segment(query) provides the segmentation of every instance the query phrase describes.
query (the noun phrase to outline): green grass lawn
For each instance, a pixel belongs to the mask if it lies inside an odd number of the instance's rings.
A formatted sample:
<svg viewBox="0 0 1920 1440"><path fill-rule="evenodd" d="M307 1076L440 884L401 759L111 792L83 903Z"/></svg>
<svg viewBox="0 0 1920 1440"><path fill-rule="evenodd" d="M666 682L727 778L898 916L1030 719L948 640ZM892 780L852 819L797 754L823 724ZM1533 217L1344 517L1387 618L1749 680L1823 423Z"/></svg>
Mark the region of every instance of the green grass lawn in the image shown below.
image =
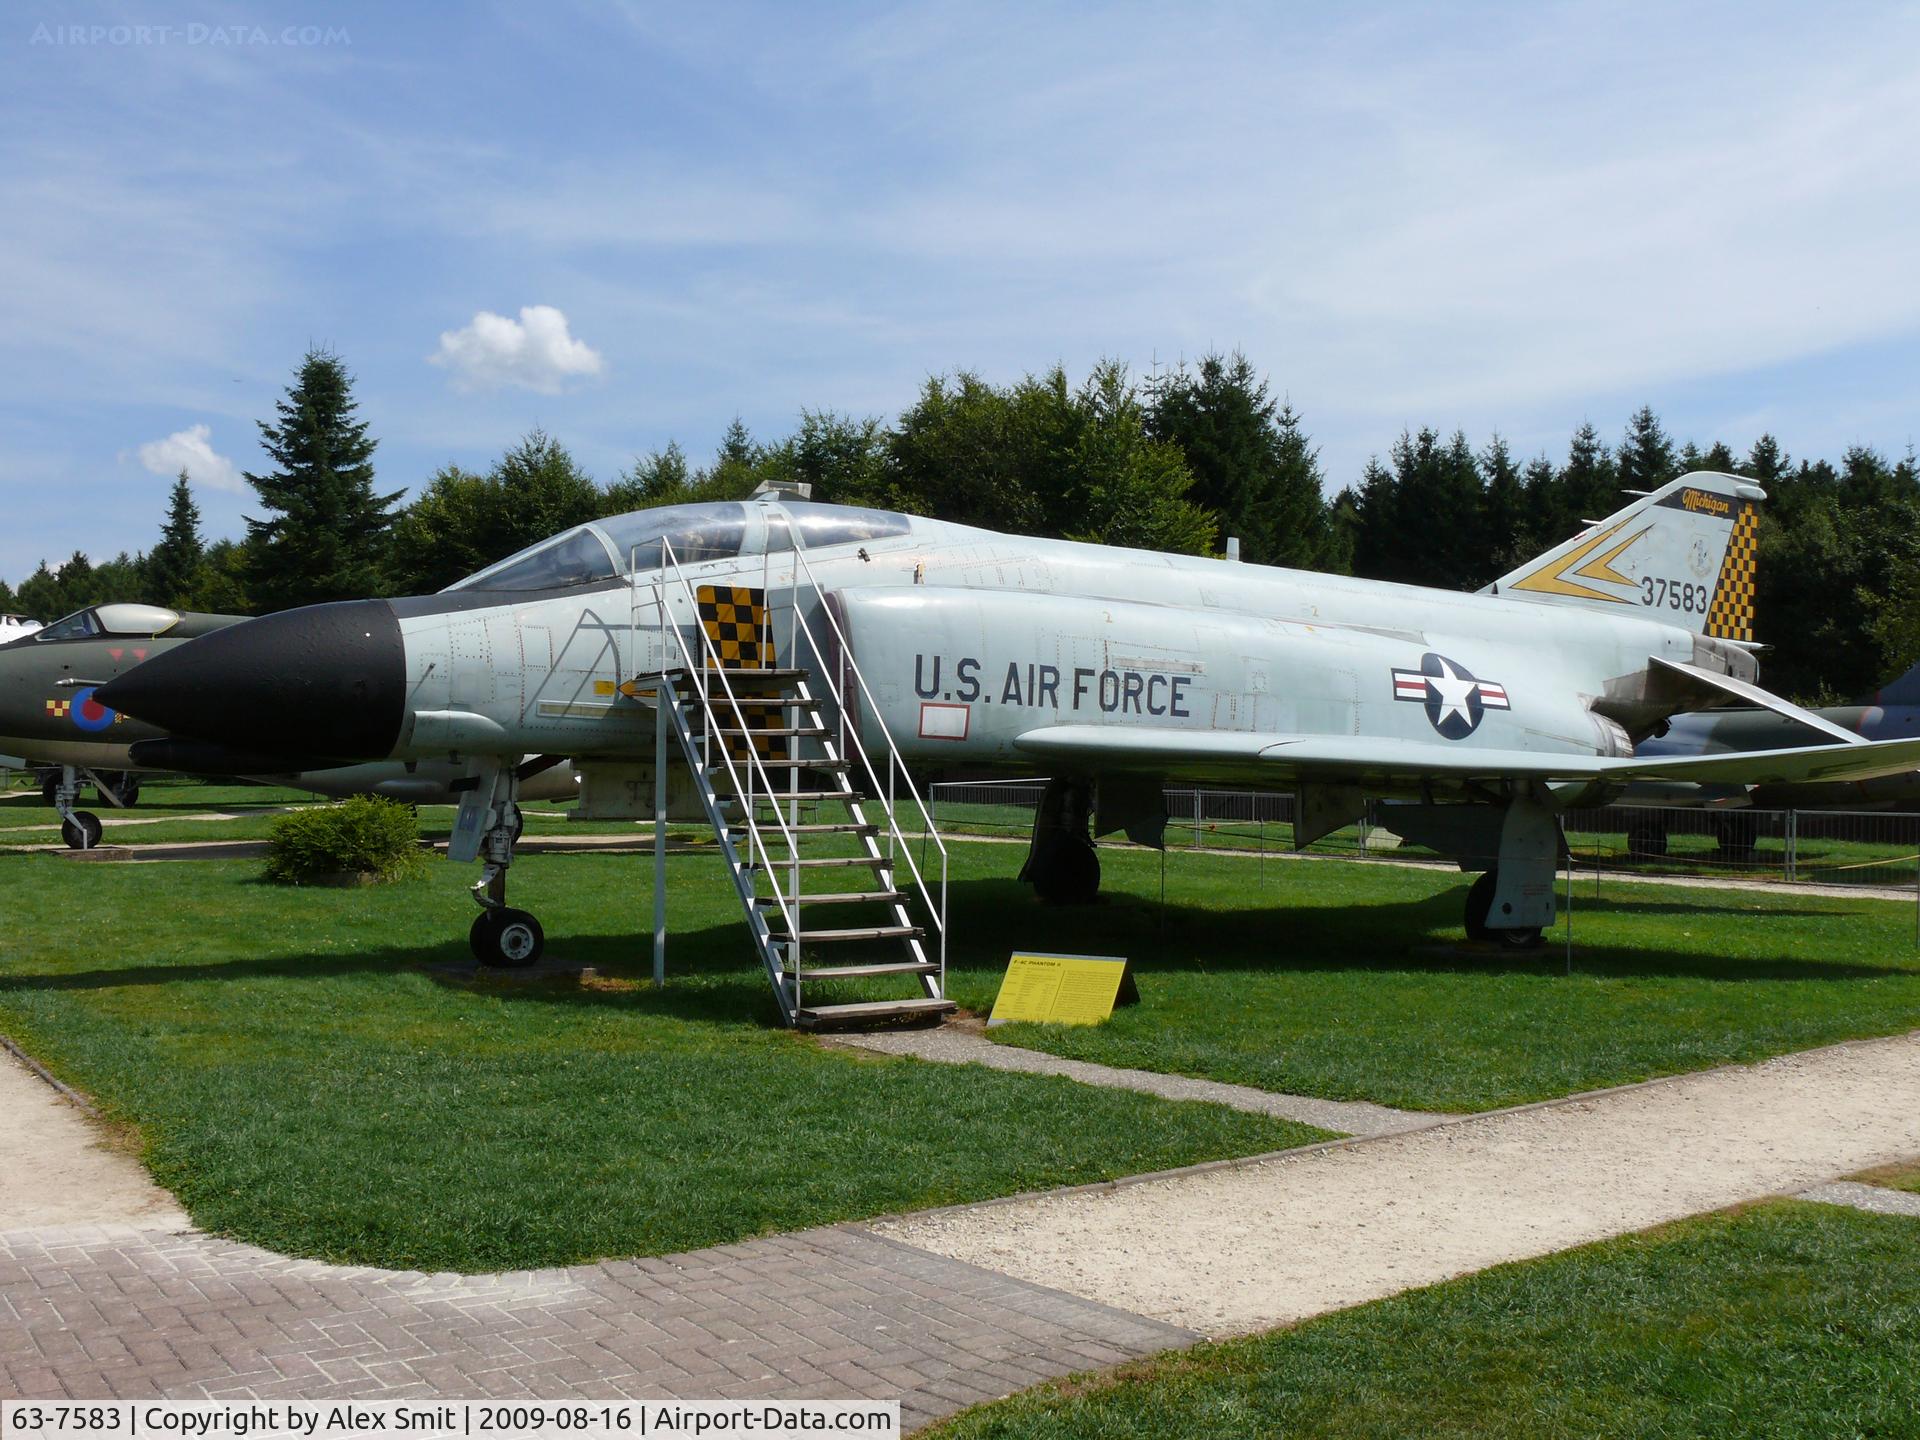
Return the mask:
<svg viewBox="0 0 1920 1440"><path fill-rule="evenodd" d="M1459 921L1467 876L1356 862L1253 860L1175 853L1167 866L1168 909L1161 911L1157 854L1104 850L1105 893L1089 908L1038 908L1003 882L967 886L969 909L955 927L958 955L950 990L964 1005L988 1009L1009 948L1131 956L1143 999L1102 1027L1000 1026L993 1038L1076 1058L1236 1082L1276 1090L1457 1112L1517 1103L1920 1026L1920 959L1911 907L1874 900L1610 884L1596 903L1589 879L1575 901L1573 974L1559 945L1518 953L1464 943ZM972 907L974 894L1001 896L994 920ZM1014 846L957 846L1002 855Z"/></svg>
<svg viewBox="0 0 1920 1440"><path fill-rule="evenodd" d="M1054 1079L858 1056L774 1028L771 992L748 947L735 901L705 857L675 857L671 984L662 992L633 978L648 971L648 862L624 856L527 857L514 870L516 898L538 906L556 955L601 968L600 980L463 984L430 968L466 960L472 869L436 862L429 880L378 890L283 889L260 882L258 862L187 862L162 866L79 865L51 856L0 856L0 1028L138 1132L148 1164L203 1226L287 1253L403 1267L481 1269L674 1251L770 1232L1309 1143L1323 1132L1209 1105L1181 1104Z"/></svg>
<svg viewBox="0 0 1920 1440"><path fill-rule="evenodd" d="M1911 1436L1920 1430L1920 1221L1778 1201L1487 1272L1258 1337L1210 1346L1032 1392L967 1412L927 1434L946 1440L1066 1440L1070 1437L1205 1436L1212 1440L1384 1440L1389 1437L1543 1440L1597 1437L1816 1440L1837 1436Z"/></svg>
<svg viewBox="0 0 1920 1440"><path fill-rule="evenodd" d="M526 856L514 871L514 899L542 915L553 956L600 967L600 981L461 985L430 968L465 960L471 868L435 863L428 881L377 891L286 890L259 883L257 861L126 867L0 854L0 1026L141 1130L152 1166L204 1223L280 1249L384 1263L480 1267L681 1248L765 1231L1276 1148L1314 1138L1302 1127L1033 1077L860 1059L780 1031L730 891L709 857L673 858L669 987L654 992L647 975L650 861L618 856ZM1426 1109L1486 1108L1920 1025L1920 971L1908 909L1883 902L1618 885L1578 901L1574 973L1556 947L1518 955L1461 941L1462 876L1393 866L1174 854L1162 907L1158 854L1107 851L1105 896L1092 908L1044 908L1014 879L1019 846L954 844L950 992L984 1013L1011 949L1131 955L1144 1000L1101 1028L1001 1027L995 1037L1093 1060Z"/></svg>
<svg viewBox="0 0 1920 1440"><path fill-rule="evenodd" d="M1920 1161L1886 1167L1854 1177L1860 1181L1912 1192L1920 1193Z"/></svg>

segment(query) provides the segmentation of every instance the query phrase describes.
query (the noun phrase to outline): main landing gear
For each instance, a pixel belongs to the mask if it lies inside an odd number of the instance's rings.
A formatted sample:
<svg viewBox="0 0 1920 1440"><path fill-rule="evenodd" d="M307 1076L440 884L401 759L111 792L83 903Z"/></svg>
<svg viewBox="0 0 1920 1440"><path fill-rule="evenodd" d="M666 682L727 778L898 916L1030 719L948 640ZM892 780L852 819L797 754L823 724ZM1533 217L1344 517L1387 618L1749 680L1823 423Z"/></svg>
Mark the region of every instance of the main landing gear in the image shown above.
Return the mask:
<svg viewBox="0 0 1920 1440"><path fill-rule="evenodd" d="M471 892L482 909L470 928L469 939L473 955L481 964L502 968L523 968L535 964L544 952L545 934L539 922L530 912L507 905L507 880L515 845L525 826L517 800L519 778L513 765L496 766L477 778L475 788L464 795L451 851L460 847L463 829L470 836L479 829L477 853L484 856L484 873Z"/></svg>
<svg viewBox="0 0 1920 1440"><path fill-rule="evenodd" d="M1464 927L1469 940L1497 943L1508 949L1522 950L1536 948L1542 944L1543 926L1522 926L1514 928L1493 928L1488 924L1499 885L1498 868L1482 872L1469 888L1465 910Z"/></svg>
<svg viewBox="0 0 1920 1440"><path fill-rule="evenodd" d="M1057 779L1049 781L1037 811L1029 854L1018 878L1032 882L1040 899L1051 904L1080 905L1093 903L1102 882L1098 855L1088 830L1091 805L1090 789L1085 783Z"/></svg>
<svg viewBox="0 0 1920 1440"><path fill-rule="evenodd" d="M1457 858L1463 870L1481 872L1468 889L1463 925L1469 939L1517 950L1536 948L1556 916L1555 882L1563 850L1558 811L1542 788L1518 786L1475 803L1395 803L1382 809L1383 824L1412 842Z"/></svg>

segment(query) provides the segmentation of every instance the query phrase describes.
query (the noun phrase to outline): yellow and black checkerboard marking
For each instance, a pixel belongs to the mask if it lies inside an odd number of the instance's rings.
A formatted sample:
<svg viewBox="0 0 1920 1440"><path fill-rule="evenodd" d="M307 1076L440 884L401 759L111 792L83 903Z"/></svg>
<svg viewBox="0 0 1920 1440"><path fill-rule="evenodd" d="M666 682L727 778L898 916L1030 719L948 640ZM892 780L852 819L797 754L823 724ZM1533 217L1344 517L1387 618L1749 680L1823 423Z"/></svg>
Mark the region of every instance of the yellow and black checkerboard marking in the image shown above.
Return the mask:
<svg viewBox="0 0 1920 1440"><path fill-rule="evenodd" d="M1705 633L1711 637L1751 642L1755 605L1758 511L1752 503L1746 503L1737 517L1707 615Z"/></svg>
<svg viewBox="0 0 1920 1440"><path fill-rule="evenodd" d="M768 627L764 591L749 587L701 585L696 589L696 605L702 628L717 653L722 668L747 670L776 668L772 637ZM783 728L786 723L779 706L745 706L746 724L750 730ZM752 736L752 744L763 760L784 759L789 754L785 736ZM742 737L729 737L730 754L738 764L748 757ZM723 697L716 700L716 711L723 714L722 724L729 724Z"/></svg>
<svg viewBox="0 0 1920 1440"><path fill-rule="evenodd" d="M50 717L59 718L65 718L70 712L71 700L60 700L48 699L45 703L47 713Z"/></svg>

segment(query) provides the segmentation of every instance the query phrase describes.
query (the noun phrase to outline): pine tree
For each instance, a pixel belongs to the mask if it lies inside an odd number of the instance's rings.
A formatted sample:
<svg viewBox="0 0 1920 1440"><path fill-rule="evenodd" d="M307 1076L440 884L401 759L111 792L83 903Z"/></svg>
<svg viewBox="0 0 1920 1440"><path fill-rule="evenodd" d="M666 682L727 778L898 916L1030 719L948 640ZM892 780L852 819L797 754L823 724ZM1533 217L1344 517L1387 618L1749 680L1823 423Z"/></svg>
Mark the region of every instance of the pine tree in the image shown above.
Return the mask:
<svg viewBox="0 0 1920 1440"><path fill-rule="evenodd" d="M253 601L265 610L377 595L386 589L384 570L392 506L402 492L375 493L371 460L376 443L367 436L368 423L356 419L351 377L338 357L317 348L306 353L294 383L276 407L276 421L260 423L261 442L276 466L270 474L246 474L269 518L248 518L249 588Z"/></svg>
<svg viewBox="0 0 1920 1440"><path fill-rule="evenodd" d="M1506 572L1536 553L1520 471L1514 463L1506 440L1496 432L1479 458L1480 470L1485 482L1482 531L1487 549L1488 580Z"/></svg>
<svg viewBox="0 0 1920 1440"><path fill-rule="evenodd" d="M1585 423L1576 431L1570 444L1568 459L1556 475L1545 514L1550 527L1540 536L1545 550L1578 533L1589 520L1597 520L1621 508L1617 470L1612 456L1590 421Z"/></svg>
<svg viewBox="0 0 1920 1440"><path fill-rule="evenodd" d="M1616 466L1618 487L1629 490L1652 491L1664 485L1680 473L1675 448L1650 406L1643 405L1631 418L1617 456ZM1618 504L1609 504L1605 510L1597 511L1594 518L1618 508Z"/></svg>
<svg viewBox="0 0 1920 1440"><path fill-rule="evenodd" d="M1290 404L1275 400L1246 357L1237 352L1231 356L1207 355L1191 374L1184 366L1152 381L1148 387L1148 431L1151 438L1177 445L1196 480L1188 498L1220 516L1217 549L1229 535L1240 538L1242 557L1250 562L1306 566L1321 558L1331 539L1329 515L1317 454Z"/></svg>
<svg viewBox="0 0 1920 1440"><path fill-rule="evenodd" d="M1790 470L1791 460L1771 434L1762 434L1754 443L1742 472L1764 487L1775 485Z"/></svg>
<svg viewBox="0 0 1920 1440"><path fill-rule="evenodd" d="M178 608L188 608L199 585L204 558L204 544L200 530L200 512L192 496L188 472L184 469L179 472L170 494L168 513L159 542L146 558L145 588L155 603Z"/></svg>

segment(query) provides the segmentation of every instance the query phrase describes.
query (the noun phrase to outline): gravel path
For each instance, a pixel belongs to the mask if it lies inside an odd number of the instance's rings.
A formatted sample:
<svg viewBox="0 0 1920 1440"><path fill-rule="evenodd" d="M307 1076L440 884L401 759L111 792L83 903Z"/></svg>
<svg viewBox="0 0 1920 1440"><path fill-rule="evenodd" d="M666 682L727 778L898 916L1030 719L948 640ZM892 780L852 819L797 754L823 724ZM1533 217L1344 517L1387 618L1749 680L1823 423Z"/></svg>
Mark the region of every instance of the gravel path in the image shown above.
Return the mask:
<svg viewBox="0 0 1920 1440"><path fill-rule="evenodd" d="M1448 1115L1394 1109L1369 1102L1328 1100L1278 1093L1245 1086L1085 1062L995 1042L952 1021L940 1028L833 1037L832 1043L942 1063L977 1064L993 1069L1064 1076L1082 1083L1137 1091L1175 1100L1207 1101L1311 1125L1339 1134L1372 1136L1398 1133L1430 1126L1454 1118Z"/></svg>
<svg viewBox="0 0 1920 1440"><path fill-rule="evenodd" d="M171 1195L157 1187L135 1159L113 1146L105 1131L7 1052L0 1050L0 1211L0 1232L47 1225L124 1224L165 1231L185 1229L189 1222Z"/></svg>
<svg viewBox="0 0 1920 1440"><path fill-rule="evenodd" d="M905 1217L873 1227L896 1240L1215 1336L1285 1323L1520 1258L1532 1257L1920 1155L1920 1034L1854 1043L1366 1140L1345 1142L1263 1162Z"/></svg>

